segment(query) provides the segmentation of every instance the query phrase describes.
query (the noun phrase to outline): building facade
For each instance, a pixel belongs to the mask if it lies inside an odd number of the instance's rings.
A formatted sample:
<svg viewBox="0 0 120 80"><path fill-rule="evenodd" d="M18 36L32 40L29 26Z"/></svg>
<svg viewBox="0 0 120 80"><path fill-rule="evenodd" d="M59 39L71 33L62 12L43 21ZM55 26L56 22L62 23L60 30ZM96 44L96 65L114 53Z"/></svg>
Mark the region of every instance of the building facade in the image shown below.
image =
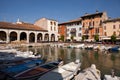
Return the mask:
<svg viewBox="0 0 120 80"><path fill-rule="evenodd" d="M96 11L96 13L92 14L86 14L80 18L82 18L82 27L83 25L82 30L82 34L85 38L86 40L90 41L94 41L94 37L95 35L99 35L99 37L100 41L103 34L103 29L102 22L108 19L106 12L100 12Z"/></svg>
<svg viewBox="0 0 120 80"><path fill-rule="evenodd" d="M45 40L52 41L58 41L58 35L59 37L58 32L58 22L55 20L44 18L40 18L42 19L37 20L34 25L40 26L42 28L48 31L48 39Z"/></svg>
<svg viewBox="0 0 120 80"><path fill-rule="evenodd" d="M103 38L101 39L106 40L110 40L112 35L116 35L117 39L119 39L120 41L120 18L117 18L113 19L109 19L104 21L103 24Z"/></svg>
<svg viewBox="0 0 120 80"><path fill-rule="evenodd" d="M70 42L72 36L74 40L77 41L81 41L82 39L82 27L81 18L75 20L73 20L63 23L59 24L59 26L63 25L62 26L64 25L66 28L66 40L69 40Z"/></svg>
<svg viewBox="0 0 120 80"><path fill-rule="evenodd" d="M20 22L14 23L4 22L0 22L0 42L8 43L13 42L19 42L30 43L34 43L42 41L46 41L47 40L46 36L47 38L48 32L48 31L41 28L32 24Z"/></svg>

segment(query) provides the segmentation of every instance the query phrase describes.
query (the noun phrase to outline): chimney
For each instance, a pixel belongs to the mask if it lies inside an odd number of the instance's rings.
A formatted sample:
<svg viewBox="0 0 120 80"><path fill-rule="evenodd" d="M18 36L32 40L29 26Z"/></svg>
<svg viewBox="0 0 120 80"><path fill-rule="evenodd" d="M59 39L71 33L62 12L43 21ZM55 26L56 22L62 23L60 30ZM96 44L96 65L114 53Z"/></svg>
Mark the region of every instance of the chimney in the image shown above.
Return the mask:
<svg viewBox="0 0 120 80"><path fill-rule="evenodd" d="M19 17L16 23L18 24L22 24L22 22L20 22Z"/></svg>
<svg viewBox="0 0 120 80"><path fill-rule="evenodd" d="M96 10L96 14L97 13L100 11Z"/></svg>

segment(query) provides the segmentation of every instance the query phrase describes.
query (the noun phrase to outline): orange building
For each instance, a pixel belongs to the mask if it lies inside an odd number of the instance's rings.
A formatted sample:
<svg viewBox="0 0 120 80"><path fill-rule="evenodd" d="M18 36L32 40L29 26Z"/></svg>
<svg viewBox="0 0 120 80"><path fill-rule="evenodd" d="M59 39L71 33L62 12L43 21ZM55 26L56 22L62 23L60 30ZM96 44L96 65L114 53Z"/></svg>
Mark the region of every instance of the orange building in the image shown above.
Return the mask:
<svg viewBox="0 0 120 80"><path fill-rule="evenodd" d="M64 36L64 42L66 39L66 26L61 24L58 24L58 30L59 38L62 36Z"/></svg>
<svg viewBox="0 0 120 80"><path fill-rule="evenodd" d="M94 36L97 35L99 35L99 38L100 40L103 34L103 30L102 23L103 21L108 19L106 12L100 12L96 11L96 13L92 14L86 14L80 18L82 18L82 27L83 25L82 30L82 35L84 35L86 40L93 41L94 40Z"/></svg>

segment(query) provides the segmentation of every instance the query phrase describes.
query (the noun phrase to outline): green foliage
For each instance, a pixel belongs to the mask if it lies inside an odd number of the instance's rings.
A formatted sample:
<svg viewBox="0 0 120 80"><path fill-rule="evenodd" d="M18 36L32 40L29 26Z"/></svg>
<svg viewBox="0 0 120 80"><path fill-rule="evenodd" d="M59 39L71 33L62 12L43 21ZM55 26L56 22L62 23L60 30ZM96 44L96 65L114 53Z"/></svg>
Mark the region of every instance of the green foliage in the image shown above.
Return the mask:
<svg viewBox="0 0 120 80"><path fill-rule="evenodd" d="M85 36L83 35L82 37L82 41L84 41L85 40Z"/></svg>
<svg viewBox="0 0 120 80"><path fill-rule="evenodd" d="M64 41L64 35L61 35L61 40Z"/></svg>
<svg viewBox="0 0 120 80"><path fill-rule="evenodd" d="M61 35L59 39L59 41L64 41L64 35Z"/></svg>
<svg viewBox="0 0 120 80"><path fill-rule="evenodd" d="M111 37L111 41L114 42L116 41L116 35L114 33Z"/></svg>
<svg viewBox="0 0 120 80"><path fill-rule="evenodd" d="M95 36L94 34L94 39L97 43L99 40L99 35L97 34Z"/></svg>
<svg viewBox="0 0 120 80"><path fill-rule="evenodd" d="M74 40L74 36L71 36L71 40L73 41Z"/></svg>

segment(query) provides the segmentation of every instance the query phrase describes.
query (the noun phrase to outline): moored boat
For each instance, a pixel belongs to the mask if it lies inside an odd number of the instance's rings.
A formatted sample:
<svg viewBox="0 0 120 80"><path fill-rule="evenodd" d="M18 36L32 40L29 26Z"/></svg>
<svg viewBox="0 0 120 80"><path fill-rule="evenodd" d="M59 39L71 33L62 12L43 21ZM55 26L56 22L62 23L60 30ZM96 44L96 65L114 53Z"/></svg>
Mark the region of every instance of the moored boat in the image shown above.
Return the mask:
<svg viewBox="0 0 120 80"><path fill-rule="evenodd" d="M59 63L58 61L53 61L55 62L51 62L40 65L35 67L22 72L14 76L15 79L20 80L28 80L33 79L31 80L36 79L40 76L58 67Z"/></svg>
<svg viewBox="0 0 120 80"><path fill-rule="evenodd" d="M119 51L120 47L120 46L117 46L110 48L109 51Z"/></svg>
<svg viewBox="0 0 120 80"><path fill-rule="evenodd" d="M76 76L75 75L75 80L101 80L100 76L101 76L100 72L97 68L96 70L96 66L93 64L92 63L91 67L86 69L82 71Z"/></svg>
<svg viewBox="0 0 120 80"><path fill-rule="evenodd" d="M116 76L112 77L111 75L105 75L104 78L105 76L104 80L120 80L120 77Z"/></svg>
<svg viewBox="0 0 120 80"><path fill-rule="evenodd" d="M43 60L41 60L35 59L37 60L33 60L25 62L22 64L15 65L13 66L9 66L6 68L4 68L1 70L0 71L1 72L6 75L7 75L9 79L9 77L15 78L12 76L14 76L22 72L30 69L39 65L43 63ZM5 78L2 79L5 80L6 76L5 75Z"/></svg>
<svg viewBox="0 0 120 80"><path fill-rule="evenodd" d="M37 80L69 80L73 78L74 76L74 74L75 76L80 68L81 63L78 61L74 62L71 62L62 66L59 67L47 73L42 76L39 76L41 77Z"/></svg>

